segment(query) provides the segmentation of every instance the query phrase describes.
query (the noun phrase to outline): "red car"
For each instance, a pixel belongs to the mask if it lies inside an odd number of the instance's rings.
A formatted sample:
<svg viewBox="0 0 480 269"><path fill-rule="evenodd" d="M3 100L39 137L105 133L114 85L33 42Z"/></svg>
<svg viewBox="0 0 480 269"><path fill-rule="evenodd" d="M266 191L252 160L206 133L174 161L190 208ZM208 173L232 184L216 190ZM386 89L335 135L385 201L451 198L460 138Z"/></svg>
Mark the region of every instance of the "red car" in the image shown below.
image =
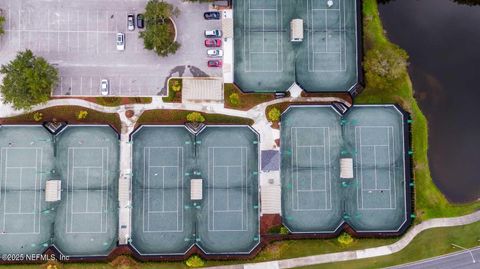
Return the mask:
<svg viewBox="0 0 480 269"><path fill-rule="evenodd" d="M221 39L206 39L205 42L205 46L208 47L221 47L222 44Z"/></svg>
<svg viewBox="0 0 480 269"><path fill-rule="evenodd" d="M208 67L221 67L222 65L222 61L220 60L209 60L207 64L208 64Z"/></svg>

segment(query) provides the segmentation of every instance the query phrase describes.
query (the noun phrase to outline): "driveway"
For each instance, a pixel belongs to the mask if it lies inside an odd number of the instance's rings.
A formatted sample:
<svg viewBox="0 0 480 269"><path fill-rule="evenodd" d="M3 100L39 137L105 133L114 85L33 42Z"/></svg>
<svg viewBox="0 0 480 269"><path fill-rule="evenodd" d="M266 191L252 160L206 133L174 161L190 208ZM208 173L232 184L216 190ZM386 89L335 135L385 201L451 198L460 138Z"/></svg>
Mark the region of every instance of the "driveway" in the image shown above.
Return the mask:
<svg viewBox="0 0 480 269"><path fill-rule="evenodd" d="M182 45L175 55L163 58L143 48L143 40L138 37L139 30L127 31L126 19L128 13L143 13L147 0L0 0L0 6L4 11L6 19L5 27L6 33L0 40L0 64L6 63L15 57L18 50L30 49L37 55L44 57L59 69L60 81L53 95L60 96L92 96L99 95L100 80L105 78L110 81L110 96L150 96L166 94L167 79L171 76L222 76L221 68L207 68L206 49L203 44L203 30L221 27L221 21L205 21L202 13L208 10L208 4L188 3L177 0L166 0L180 9L181 13L175 20L178 31L177 41ZM115 38L117 32L125 33L126 44L125 51L116 51Z"/></svg>

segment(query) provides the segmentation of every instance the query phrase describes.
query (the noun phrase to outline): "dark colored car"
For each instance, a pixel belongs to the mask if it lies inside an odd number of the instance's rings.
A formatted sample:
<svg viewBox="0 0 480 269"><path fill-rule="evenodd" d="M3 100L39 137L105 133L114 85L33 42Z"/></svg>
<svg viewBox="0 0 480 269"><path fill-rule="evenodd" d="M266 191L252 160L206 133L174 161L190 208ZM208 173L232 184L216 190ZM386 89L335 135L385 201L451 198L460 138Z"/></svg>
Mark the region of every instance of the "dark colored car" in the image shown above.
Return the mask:
<svg viewBox="0 0 480 269"><path fill-rule="evenodd" d="M210 60L207 63L209 68L210 67L221 67L222 65L222 61L220 60Z"/></svg>
<svg viewBox="0 0 480 269"><path fill-rule="evenodd" d="M220 12L216 11L212 11L210 12L205 12L204 14L204 18L207 20L219 20L220 18Z"/></svg>
<svg viewBox="0 0 480 269"><path fill-rule="evenodd" d="M208 47L221 47L222 43L221 39L206 39L205 42L205 46Z"/></svg>
<svg viewBox="0 0 480 269"><path fill-rule="evenodd" d="M142 29L144 28L144 15L142 14L137 14L137 28Z"/></svg>

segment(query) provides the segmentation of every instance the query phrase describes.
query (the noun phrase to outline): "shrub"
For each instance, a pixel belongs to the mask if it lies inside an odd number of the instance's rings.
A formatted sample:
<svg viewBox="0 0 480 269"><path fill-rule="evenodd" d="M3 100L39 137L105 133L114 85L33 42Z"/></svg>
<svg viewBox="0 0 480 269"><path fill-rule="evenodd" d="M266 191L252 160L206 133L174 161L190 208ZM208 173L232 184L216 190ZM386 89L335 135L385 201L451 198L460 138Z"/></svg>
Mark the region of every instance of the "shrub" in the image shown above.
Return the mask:
<svg viewBox="0 0 480 269"><path fill-rule="evenodd" d="M43 118L43 114L40 112L35 112L33 115L34 120L37 122L41 121Z"/></svg>
<svg viewBox="0 0 480 269"><path fill-rule="evenodd" d="M186 118L188 122L201 123L205 121L205 119L202 115L201 113L197 112L190 112L186 117Z"/></svg>
<svg viewBox="0 0 480 269"><path fill-rule="evenodd" d="M281 235L285 235L289 234L289 231L287 227L283 226L282 225L280 229L280 233Z"/></svg>
<svg viewBox="0 0 480 269"><path fill-rule="evenodd" d="M0 13L0 36L4 34L5 32L4 30L5 18L1 12Z"/></svg>
<svg viewBox="0 0 480 269"><path fill-rule="evenodd" d="M268 113L268 119L273 122L276 122L280 120L281 113L279 109L275 107L273 107Z"/></svg>
<svg viewBox="0 0 480 269"><path fill-rule="evenodd" d="M176 79L172 79L174 80L171 80L171 84L170 88L175 92L179 92L182 88L182 84L181 84L180 80Z"/></svg>
<svg viewBox="0 0 480 269"><path fill-rule="evenodd" d="M85 119L88 115L88 111L82 110L78 112L77 115L77 119L80 120Z"/></svg>
<svg viewBox="0 0 480 269"><path fill-rule="evenodd" d="M232 93L229 97L230 103L235 106L239 104L240 102L240 98L238 94L236 93Z"/></svg>
<svg viewBox="0 0 480 269"><path fill-rule="evenodd" d="M354 240L348 233L345 232L341 234L337 239L339 243L346 246L347 245L351 244Z"/></svg>
<svg viewBox="0 0 480 269"><path fill-rule="evenodd" d="M186 262L186 265L189 267L194 267L192 268L200 267L204 266L205 263L204 262L199 256L195 255L194 255L190 257L189 258Z"/></svg>

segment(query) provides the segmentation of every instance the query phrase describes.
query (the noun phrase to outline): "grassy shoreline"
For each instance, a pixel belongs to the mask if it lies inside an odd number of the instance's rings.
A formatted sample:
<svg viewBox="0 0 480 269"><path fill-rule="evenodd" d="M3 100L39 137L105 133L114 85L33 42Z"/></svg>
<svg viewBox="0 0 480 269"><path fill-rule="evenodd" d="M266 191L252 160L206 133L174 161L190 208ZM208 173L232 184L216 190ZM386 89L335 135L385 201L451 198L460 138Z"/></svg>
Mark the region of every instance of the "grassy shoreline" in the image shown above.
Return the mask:
<svg viewBox="0 0 480 269"><path fill-rule="evenodd" d="M451 204L435 185L433 181L430 173L427 154L428 152L428 123L426 118L420 109L413 95L414 92L407 69L405 69L402 78L395 84L395 88L388 91L375 89L370 87L367 80L365 90L354 100L357 104L380 103L398 103L411 114L413 120L412 127L412 145L414 153L413 157L414 161L415 199L416 212L417 216L416 222L433 218L458 216L467 214L480 209L480 202L474 202L466 204ZM364 0L363 5L364 27L364 38L365 50L389 46L395 46L388 39L385 33L379 14L377 2L374 0Z"/></svg>

